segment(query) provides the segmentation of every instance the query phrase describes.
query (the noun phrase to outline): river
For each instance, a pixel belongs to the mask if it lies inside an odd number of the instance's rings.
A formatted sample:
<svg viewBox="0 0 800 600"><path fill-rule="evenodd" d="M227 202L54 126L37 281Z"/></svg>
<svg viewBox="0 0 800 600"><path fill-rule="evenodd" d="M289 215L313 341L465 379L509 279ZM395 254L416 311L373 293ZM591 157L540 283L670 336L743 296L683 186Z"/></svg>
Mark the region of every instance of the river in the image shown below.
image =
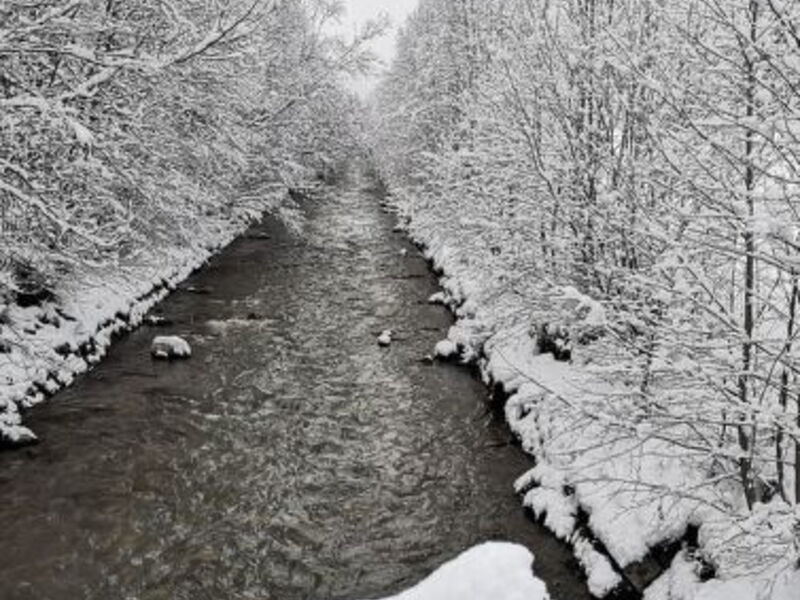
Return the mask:
<svg viewBox="0 0 800 600"><path fill-rule="evenodd" d="M267 218L214 258L157 308L173 325L157 330L145 326L116 342L101 365L32 413L27 421L43 440L36 447L0 453L0 597L8 600L155 599L366 599L399 592L472 545L489 540L517 541L534 551L536 574L547 582L554 600L580 600L590 597L569 550L525 515L511 485L532 463L514 443L502 419L489 409L486 388L465 367L421 362L453 322L446 309L425 302L438 286L424 259L393 226L393 218L381 210L376 193L356 179L302 204L290 228L283 219ZM195 351L192 360L170 363L152 362L148 350L154 334L184 335ZM392 347L379 348L375 336L389 327L397 333Z"/></svg>

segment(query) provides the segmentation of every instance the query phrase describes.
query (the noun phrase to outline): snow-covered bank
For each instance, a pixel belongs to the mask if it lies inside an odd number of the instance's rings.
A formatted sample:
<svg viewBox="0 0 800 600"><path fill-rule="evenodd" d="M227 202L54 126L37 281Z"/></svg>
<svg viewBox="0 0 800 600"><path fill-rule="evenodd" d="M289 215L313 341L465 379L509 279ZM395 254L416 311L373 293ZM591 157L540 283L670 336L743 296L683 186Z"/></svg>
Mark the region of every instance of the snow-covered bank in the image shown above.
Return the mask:
<svg viewBox="0 0 800 600"><path fill-rule="evenodd" d="M601 597L623 583L646 590L647 598L683 600L785 600L796 597L798 550L793 529L800 513L777 499L748 513L739 487L730 477L717 475L714 459L690 446L682 447L663 433L666 426L692 428L688 414L686 423L668 424L659 419L632 422L631 388L612 338L592 335L592 329L605 318L599 305L573 288L555 286L526 271L525 242L510 235L499 239L490 224L468 219L443 219L430 204L395 193L394 202L410 235L442 274L442 287L458 319L448 336L465 361L477 360L488 384L500 385L509 397L505 407L508 422L526 450L537 458L537 466L516 483L525 503L559 537L570 542L587 574L591 591ZM578 313L576 328L586 333L581 344L568 348L572 362L557 362L551 354L540 354L535 337L548 322L556 322L567 313ZM669 570L654 582L658 570L640 568L655 547L681 540L691 526L699 528L698 545L676 555Z"/></svg>
<svg viewBox="0 0 800 600"><path fill-rule="evenodd" d="M544 582L535 577L532 566L534 561L533 555L524 547L510 543L490 542L470 549L441 567L416 586L387 600L545 600L549 599Z"/></svg>
<svg viewBox="0 0 800 600"><path fill-rule="evenodd" d="M266 212L276 211L284 201L286 190L280 189L259 201L241 205L229 215L205 219L190 245L157 248L137 254L135 264L107 266L95 269L86 268L58 282L53 299L34 306L4 305L0 296L0 444L16 445L34 441L36 434L22 424L22 411L41 403L47 396L72 383L74 379L103 358L114 336L139 326L150 310L215 253L230 243Z"/></svg>

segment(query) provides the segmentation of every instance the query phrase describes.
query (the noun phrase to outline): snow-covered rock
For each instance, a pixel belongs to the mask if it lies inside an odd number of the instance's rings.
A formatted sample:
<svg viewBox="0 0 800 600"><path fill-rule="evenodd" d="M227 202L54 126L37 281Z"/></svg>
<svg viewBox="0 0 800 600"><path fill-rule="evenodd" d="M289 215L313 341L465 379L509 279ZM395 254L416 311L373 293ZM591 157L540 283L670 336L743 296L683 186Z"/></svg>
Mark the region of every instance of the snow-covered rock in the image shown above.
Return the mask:
<svg viewBox="0 0 800 600"><path fill-rule="evenodd" d="M38 440L36 436L30 429L21 425L21 417L16 405L13 401L0 399L0 442L12 446L21 446L33 443Z"/></svg>
<svg viewBox="0 0 800 600"><path fill-rule="evenodd" d="M445 305L447 302L447 298L445 292L438 292L431 295L428 299L428 304L436 304Z"/></svg>
<svg viewBox="0 0 800 600"><path fill-rule="evenodd" d="M501 542L490 542L475 547L465 552L453 560L445 564L416 586L387 600L547 600L549 596L544 583L535 577L532 566L534 558L530 551L519 545Z"/></svg>
<svg viewBox="0 0 800 600"><path fill-rule="evenodd" d="M434 352L436 356L442 359L448 359L452 358L458 354L458 347L454 342L448 339L439 341L436 345Z"/></svg>
<svg viewBox="0 0 800 600"><path fill-rule="evenodd" d="M36 442L38 439L31 429L21 425L13 425L11 426L0 426L2 429L2 437L15 446L21 446L30 444Z"/></svg>
<svg viewBox="0 0 800 600"><path fill-rule="evenodd" d="M390 330L385 330L377 337L377 342L379 346L386 347L390 346L393 340L393 332Z"/></svg>
<svg viewBox="0 0 800 600"><path fill-rule="evenodd" d="M154 358L160 359L187 358L191 357L192 353L191 347L187 341L177 336L159 336L154 339L151 345L151 353Z"/></svg>

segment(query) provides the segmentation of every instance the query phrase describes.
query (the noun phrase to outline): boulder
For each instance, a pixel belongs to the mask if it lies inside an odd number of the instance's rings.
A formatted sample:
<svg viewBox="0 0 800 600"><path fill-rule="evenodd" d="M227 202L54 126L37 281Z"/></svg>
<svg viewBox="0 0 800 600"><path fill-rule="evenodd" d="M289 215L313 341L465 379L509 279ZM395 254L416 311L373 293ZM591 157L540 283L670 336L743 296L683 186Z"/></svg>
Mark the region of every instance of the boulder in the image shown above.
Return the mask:
<svg viewBox="0 0 800 600"><path fill-rule="evenodd" d="M458 348L456 344L449 339L445 339L436 344L434 352L438 358L446 360L453 358L458 354Z"/></svg>
<svg viewBox="0 0 800 600"><path fill-rule="evenodd" d="M187 341L177 336L159 336L154 339L151 345L151 354L154 358L163 360L176 359L182 359L191 357L192 353L191 347Z"/></svg>
<svg viewBox="0 0 800 600"><path fill-rule="evenodd" d="M393 332L390 330L385 330L378 336L377 341L378 345L383 347L387 347L391 345L393 338Z"/></svg>

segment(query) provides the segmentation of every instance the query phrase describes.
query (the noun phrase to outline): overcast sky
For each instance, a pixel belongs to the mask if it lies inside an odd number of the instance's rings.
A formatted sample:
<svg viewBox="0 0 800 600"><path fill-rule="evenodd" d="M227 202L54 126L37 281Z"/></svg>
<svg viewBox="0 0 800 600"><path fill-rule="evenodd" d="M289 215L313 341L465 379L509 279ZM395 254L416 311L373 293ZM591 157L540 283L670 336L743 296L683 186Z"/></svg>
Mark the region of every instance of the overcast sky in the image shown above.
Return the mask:
<svg viewBox="0 0 800 600"><path fill-rule="evenodd" d="M394 43L396 30L413 10L417 4L417 0L345 0L347 12L342 24L344 30L350 32L367 20L376 18L382 13L388 14L391 20L392 26L387 34L373 42L372 48L388 66L394 52ZM363 81L356 84L358 90L363 92L371 87L372 81Z"/></svg>

